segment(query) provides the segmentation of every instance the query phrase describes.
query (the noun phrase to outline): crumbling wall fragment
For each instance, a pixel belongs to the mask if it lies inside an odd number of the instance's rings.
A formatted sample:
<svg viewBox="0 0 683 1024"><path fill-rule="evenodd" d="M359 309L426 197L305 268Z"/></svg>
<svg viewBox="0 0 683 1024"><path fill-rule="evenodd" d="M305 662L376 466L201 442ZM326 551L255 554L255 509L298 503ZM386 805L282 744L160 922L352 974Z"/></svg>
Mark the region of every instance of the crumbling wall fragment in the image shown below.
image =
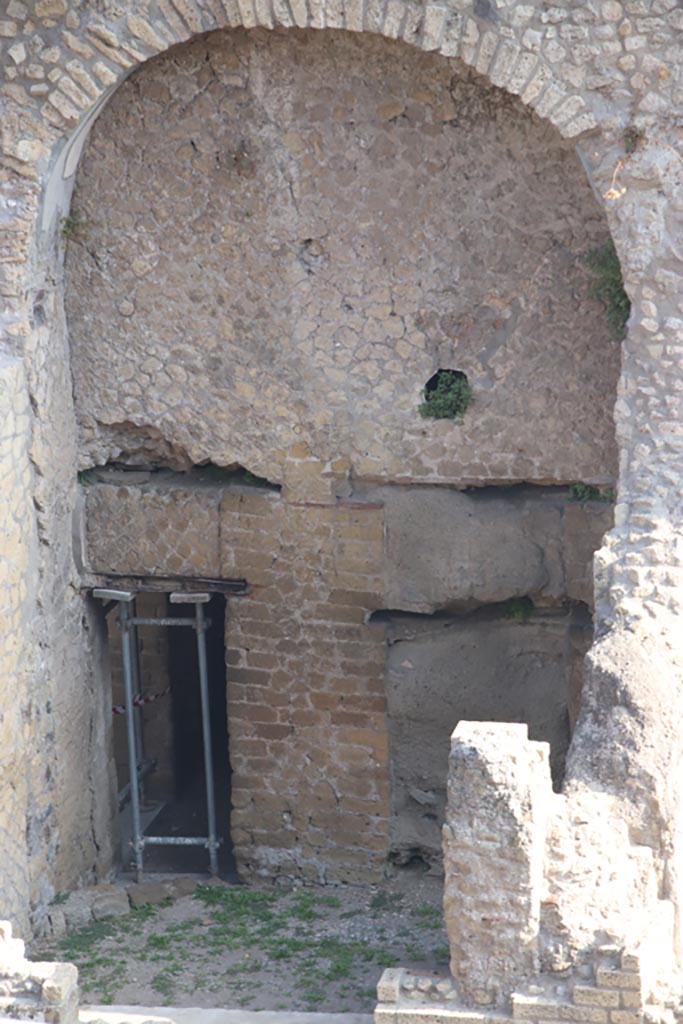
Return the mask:
<svg viewBox="0 0 683 1024"><path fill-rule="evenodd" d="M30 962L25 957L24 941L12 937L12 927L8 921L0 921L0 1019L15 1019L23 1021L49 1022L49 1024L78 1024L78 970L73 964L54 962Z"/></svg>
<svg viewBox="0 0 683 1024"><path fill-rule="evenodd" d="M543 877L545 836L552 795L548 762L548 744L528 741L526 725L460 722L453 734L449 760L448 799L443 835L445 880L444 913L451 954L450 969L465 1003L502 1006L520 983L539 972L538 943Z"/></svg>

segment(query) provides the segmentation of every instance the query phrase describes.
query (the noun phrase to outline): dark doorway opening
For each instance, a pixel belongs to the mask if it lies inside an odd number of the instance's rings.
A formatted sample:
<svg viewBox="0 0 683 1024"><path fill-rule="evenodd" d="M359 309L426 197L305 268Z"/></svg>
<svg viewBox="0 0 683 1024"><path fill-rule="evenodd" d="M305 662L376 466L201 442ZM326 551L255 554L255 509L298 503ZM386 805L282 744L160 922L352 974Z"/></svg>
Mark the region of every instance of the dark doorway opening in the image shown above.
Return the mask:
<svg viewBox="0 0 683 1024"><path fill-rule="evenodd" d="M193 629L170 627L168 631L168 677L170 689L173 785L163 808L146 830L147 834L162 836L206 836L208 832L207 802L196 633ZM215 795L217 836L221 841L218 858L221 877L236 878L230 838L230 771L226 691L225 640L226 598L215 593L205 608L210 625L206 632L206 641L213 782ZM145 857L145 872L204 873L208 870L208 852L202 846L147 846ZM169 604L167 614L172 618L185 618L192 613L191 605Z"/></svg>

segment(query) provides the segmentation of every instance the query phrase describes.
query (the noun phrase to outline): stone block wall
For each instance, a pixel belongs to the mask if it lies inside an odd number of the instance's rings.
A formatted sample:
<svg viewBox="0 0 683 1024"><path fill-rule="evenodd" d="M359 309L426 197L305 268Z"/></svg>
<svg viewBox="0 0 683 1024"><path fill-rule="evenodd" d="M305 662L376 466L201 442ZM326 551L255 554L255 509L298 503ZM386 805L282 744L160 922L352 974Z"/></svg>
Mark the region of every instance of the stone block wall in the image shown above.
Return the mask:
<svg viewBox="0 0 683 1024"><path fill-rule="evenodd" d="M674 906L662 900L632 946L600 943L600 936L572 962L547 970L542 958L544 908L554 901L552 862L544 855L558 815L565 813L565 799L551 795L547 744L529 743L524 726L460 721L451 738L448 801L443 836L445 870L444 914L451 954L450 973L396 969L386 970L379 983L375 1024L415 1024L437 1021L441 1024L503 1024L507 1021L590 1024L642 1024L642 1020L674 1020L679 997L674 964Z"/></svg>
<svg viewBox="0 0 683 1024"><path fill-rule="evenodd" d="M380 603L383 508L342 503L332 507L288 504L277 510L269 498L241 496L221 506L221 540L227 556L250 583L251 595L232 605L227 634L229 673L228 702L233 780L232 835L237 858L249 873L269 877L276 868L315 881L381 879L389 847L389 759L384 682L384 630L367 624L367 615Z"/></svg>
<svg viewBox="0 0 683 1024"><path fill-rule="evenodd" d="M0 911L26 933L43 928L47 904L58 889L97 879L111 867L111 842L114 805L110 750L110 698L105 685L104 646L96 614L78 592L71 550L71 511L66 493L76 491L73 476L58 501L51 489L51 475L56 473L64 450L55 442L56 455L46 445L47 420L38 426L32 412L39 400L20 360L0 354L0 740L0 847Z"/></svg>
<svg viewBox="0 0 683 1024"><path fill-rule="evenodd" d="M578 561L588 533L594 548L609 520L610 506L585 504L574 510L565 493L553 490L480 498L435 488L356 488L358 500L336 499L336 491L347 492L349 483L295 450L283 492L239 484L239 475L218 480L200 469L191 473L100 470L85 488L87 566L101 581L113 574L158 580L171 576L247 580L248 594L229 600L226 625L229 733L233 778L232 835L243 875L293 874L315 879L374 877L389 856L400 863L418 855L439 869L449 735L460 718L498 719L528 722L534 737L550 741L556 784L561 781L569 735L569 682L575 681L580 699L580 659L590 639L590 614L572 604L563 564ZM506 618L506 601L530 589L540 606L522 621ZM454 609L431 617L384 611L391 605ZM535 576L529 576L525 533L535 537ZM582 524L578 555L564 523ZM439 537L445 545L444 565L434 574ZM162 688L168 672L164 664L149 688ZM492 553L503 529L502 564ZM154 704L149 717L165 713L165 707Z"/></svg>
<svg viewBox="0 0 683 1024"><path fill-rule="evenodd" d="M620 348L591 289L584 256L608 238L607 224L572 148L520 102L453 61L387 40L341 32L289 32L239 31L204 37L148 63L119 89L97 121L86 144L73 199L74 216L82 222L68 242L66 302L83 467L118 460L183 468L209 459L220 465L239 465L281 484L289 449L303 444L322 462L343 456L358 478L482 484L500 482L613 482L616 467L611 414ZM418 412L425 385L439 367L466 372L475 398L462 423L424 419Z"/></svg>

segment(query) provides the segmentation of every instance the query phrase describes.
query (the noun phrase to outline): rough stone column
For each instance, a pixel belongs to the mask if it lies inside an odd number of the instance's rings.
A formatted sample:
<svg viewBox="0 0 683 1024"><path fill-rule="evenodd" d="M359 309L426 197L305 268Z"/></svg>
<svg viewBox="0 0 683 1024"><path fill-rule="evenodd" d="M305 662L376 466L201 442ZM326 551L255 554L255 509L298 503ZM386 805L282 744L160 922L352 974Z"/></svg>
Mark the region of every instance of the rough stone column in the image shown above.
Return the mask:
<svg viewBox="0 0 683 1024"><path fill-rule="evenodd" d="M646 142L625 162L616 180L617 188L606 193L610 222L632 308L628 332L622 348L622 370L615 416L621 463L614 526L596 557L596 642L587 659L581 712L568 760L566 790L570 823L575 835L575 869L568 874L565 862L550 882L573 951L588 947L596 928L615 942L633 941L647 930L657 908L643 895L657 888L660 896L680 904L683 840L677 825L683 806L681 765L683 761L683 632L680 627L683 610L683 392L680 370L683 353L683 198L683 159L677 151L678 140L651 129ZM624 871L616 866L618 834L626 835L620 856L639 857L644 867L648 856L657 879L635 888L624 884ZM615 173L616 157L613 151L605 155L595 178L607 185ZM601 865L613 863L598 891L583 882L595 874L586 861ZM600 829L588 837L585 808L602 800L602 813L591 812Z"/></svg>
<svg viewBox="0 0 683 1024"><path fill-rule="evenodd" d="M32 481L28 454L30 438L30 408L23 368L19 360L0 355L0 624L0 850L0 915L12 917L20 927L29 930L27 909L31 870L27 816L30 801L42 809L41 793L31 790L31 754L27 742L26 722L30 717L31 682L36 660L32 613L32 575L37 573L37 538L32 515Z"/></svg>
<svg viewBox="0 0 683 1024"><path fill-rule="evenodd" d="M481 1005L503 1005L516 985L538 972L538 938L546 825L552 795L548 744L528 741L527 725L460 722L453 733L449 761L447 809L443 835L445 880L444 891L444 913L451 954L451 970L464 1001Z"/></svg>

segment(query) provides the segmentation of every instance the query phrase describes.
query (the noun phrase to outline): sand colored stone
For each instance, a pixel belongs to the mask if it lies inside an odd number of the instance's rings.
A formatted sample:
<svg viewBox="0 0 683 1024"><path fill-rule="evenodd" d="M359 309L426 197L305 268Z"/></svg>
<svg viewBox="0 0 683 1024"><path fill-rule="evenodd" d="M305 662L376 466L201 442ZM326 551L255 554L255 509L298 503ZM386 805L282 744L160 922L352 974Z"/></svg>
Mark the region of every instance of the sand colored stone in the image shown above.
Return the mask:
<svg viewBox="0 0 683 1024"><path fill-rule="evenodd" d="M682 679L680 481L683 443L680 362L683 339L680 141L674 115L683 101L681 10L670 0L561 6L464 0L456 5L342 1L240 6L231 0L85 4L11 0L0 19L3 176L1 186L2 477L3 621L2 645L3 829L3 909L25 928L42 928L53 892L105 875L112 864L113 775L103 625L80 589L83 578L71 529L79 499L75 468L130 453L178 467L192 461L240 462L283 485L293 546L303 534L302 554L287 552L291 572L309 572L313 552L348 588L367 573L367 554L325 538L334 550L314 549L325 515L353 522L343 505L356 478L409 483L571 482L564 474L608 478L617 462L610 436L595 427L614 419L618 474L614 523L596 554L594 580L597 642L590 655L564 790L549 828L544 869L550 897L541 907L541 966L566 971L593 955L597 933L620 950L645 940L679 896L681 871L679 728ZM585 182L545 176L524 190L513 215L544 207L543 228L525 243L540 259L510 259L502 221L500 245L477 250L454 234L450 161L439 165L437 142L457 130L458 96L489 87L475 72L531 107L550 150L573 138L592 191L580 202L586 239L613 236L632 307L614 402L615 350L564 346L565 332L549 342L569 375L559 387L533 313L557 313L569 333L585 313L563 254L574 253L562 208ZM114 88L153 57L196 108L165 121L159 110L149 119L149 138L184 127L172 154L240 199L225 221L197 200L191 177L175 176L189 210L166 245L135 225L152 215L164 222L163 191L153 214L144 171L137 165L122 209L112 195L89 228L67 219L82 145L95 114L118 116L117 98L127 95L139 114L175 101L148 78L155 96L144 97L145 72ZM349 203L355 234L378 253L361 282L360 340L335 337L337 323L357 313L333 272L334 219L299 191L332 151L333 122L348 141L346 151L367 167L377 139L400 209L367 206L333 175L315 177L314 197ZM449 424L400 429L429 370L452 354L451 336L476 338L465 368L478 382L482 417L495 390L502 401L486 413L500 444ZM404 313L376 268L399 266L393 247L417 207L430 231L424 257L425 316L408 294ZM217 271L180 263L176 244L219 232L225 223L233 234L217 241L239 288L244 321L211 314ZM502 278L461 307L450 273L447 241L490 263L496 257L525 303L511 306ZM524 176L503 174L508 157L493 146L486 175L474 160L482 224ZM105 282L70 311L78 327L69 345L62 258L67 234L80 250L82 281ZM353 140L348 105L329 102L354 67L369 79L381 66L392 88L363 98ZM401 191L415 180L412 169L392 179L392 142L415 132L416 163L430 172L418 196ZM263 307L248 212L261 228L271 301L257 331L252 322ZM265 593L283 585L266 550L248 549L248 571ZM241 106L253 115L224 146L202 146ZM239 66L222 63L216 84L205 50L222 53L213 31L224 29ZM245 722L244 733L264 748L293 724ZM508 99L501 105L519 125L520 163L535 149L523 127L534 120ZM315 406L301 373L316 370L335 400ZM124 286L101 319L97 307L108 277L121 269ZM293 89L298 45L312 55L310 88ZM412 231L400 246L411 286L420 234ZM268 431L255 430L247 409L264 392ZM517 374L527 377L529 401L501 399ZM322 584L314 579L305 611L323 632L318 607ZM517 355L496 378L499 340L509 339ZM409 361L419 382L410 394L393 362ZM167 272L193 306L179 310L161 272ZM157 318L152 306L163 290L172 329ZM353 734L364 759L383 743ZM339 71L319 89L330 54L338 54ZM192 74L182 71L182 48L158 57L175 44L188 44ZM134 335L130 324L144 312L155 330ZM581 566L568 568L585 596L591 589ZM239 644L239 671L260 671ZM374 642L367 641L373 681L380 687ZM509 308L530 328L514 339ZM409 92L394 85L414 81L417 67L428 80ZM232 571L235 557L221 545L221 572ZM286 361L281 339L296 342L297 361ZM641 134L631 153L623 135L632 126ZM280 65L263 59L269 46L283 57ZM265 217L258 184L273 201ZM262 364L274 373L266 385L257 375ZM680 949L665 926L665 948ZM561 246L534 247L558 234ZM82 166L97 171L92 148ZM106 164L111 138L99 138Z"/></svg>

